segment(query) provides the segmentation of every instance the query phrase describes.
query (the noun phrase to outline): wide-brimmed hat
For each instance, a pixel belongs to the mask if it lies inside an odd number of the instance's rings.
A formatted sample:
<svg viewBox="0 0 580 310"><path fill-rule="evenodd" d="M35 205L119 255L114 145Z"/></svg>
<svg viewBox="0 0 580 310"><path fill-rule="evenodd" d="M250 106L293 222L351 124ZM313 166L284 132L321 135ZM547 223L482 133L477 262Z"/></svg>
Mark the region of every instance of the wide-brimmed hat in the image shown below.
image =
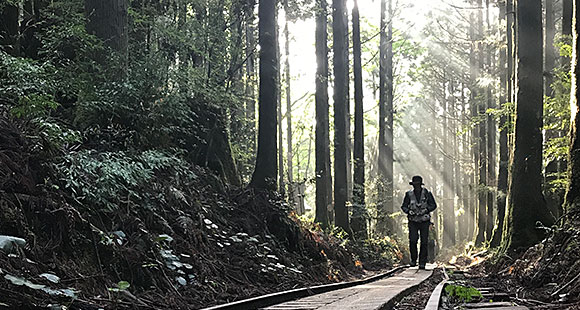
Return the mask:
<svg viewBox="0 0 580 310"><path fill-rule="evenodd" d="M423 180L424 179L420 176L414 176L413 175L411 183L410 181L409 184L409 185L418 184L424 185Z"/></svg>

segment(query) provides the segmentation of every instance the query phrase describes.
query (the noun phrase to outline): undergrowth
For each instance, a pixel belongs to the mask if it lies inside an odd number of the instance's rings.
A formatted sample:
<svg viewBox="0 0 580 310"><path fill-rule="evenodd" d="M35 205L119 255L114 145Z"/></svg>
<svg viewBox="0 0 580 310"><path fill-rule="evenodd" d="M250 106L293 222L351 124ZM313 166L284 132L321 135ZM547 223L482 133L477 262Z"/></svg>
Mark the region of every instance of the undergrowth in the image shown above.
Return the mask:
<svg viewBox="0 0 580 310"><path fill-rule="evenodd" d="M187 162L180 153L155 150L116 152L82 149L51 157L38 157L41 153L33 151L34 141L23 136L21 127L22 120L3 120L0 132L1 153L0 180L0 234L21 237L27 241L26 247L12 253L0 252L1 273L16 282L0 281L0 290L7 292L2 302L18 309L29 309L36 305L66 305L71 309L151 307L177 309L207 306L218 303L298 287L346 280L365 275L365 269L389 268L400 254L396 243L389 239L371 240L358 243L338 234L327 234L313 224L298 219L287 204L276 193L259 193L225 184L220 177L209 170ZM62 279L57 284L42 277L44 272ZM47 295L47 291L65 292L70 295ZM16 288L14 283L29 283L24 287ZM41 285L47 290L37 290Z"/></svg>

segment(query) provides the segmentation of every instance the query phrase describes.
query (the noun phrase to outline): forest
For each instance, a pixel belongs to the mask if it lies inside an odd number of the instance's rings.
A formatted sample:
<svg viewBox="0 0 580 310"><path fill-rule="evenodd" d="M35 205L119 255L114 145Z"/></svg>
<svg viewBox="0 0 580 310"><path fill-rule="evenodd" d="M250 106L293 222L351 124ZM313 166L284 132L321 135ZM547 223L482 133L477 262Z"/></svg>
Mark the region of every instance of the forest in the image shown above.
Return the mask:
<svg viewBox="0 0 580 310"><path fill-rule="evenodd" d="M418 175L437 203L422 234L428 233L433 287L448 273L465 274L458 287L501 287L511 299L532 309L580 309L580 211L579 64L580 2L574 0L0 0L0 309L198 309L294 289L366 279L391 269L416 266L416 239L412 241L412 214L401 206L408 194L415 198L410 181ZM401 301L392 309L424 309L427 300ZM418 288L430 294L433 288ZM447 305L438 309L460 309Z"/></svg>

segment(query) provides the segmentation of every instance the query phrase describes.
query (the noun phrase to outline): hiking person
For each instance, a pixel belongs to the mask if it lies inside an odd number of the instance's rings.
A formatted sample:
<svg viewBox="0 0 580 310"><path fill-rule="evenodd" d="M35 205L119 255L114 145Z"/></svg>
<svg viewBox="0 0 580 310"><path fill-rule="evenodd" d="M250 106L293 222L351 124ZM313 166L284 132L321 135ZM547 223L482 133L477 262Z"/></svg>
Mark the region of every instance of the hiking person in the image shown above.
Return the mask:
<svg viewBox="0 0 580 310"><path fill-rule="evenodd" d="M406 192L401 209L408 215L409 243L411 258L411 268L417 265L417 243L420 235L421 241L419 257L419 269L424 269L427 262L428 251L429 228L431 219L430 212L435 210L437 206L432 193L422 186L424 185L422 176L413 176L412 181L408 183L413 186L413 189Z"/></svg>

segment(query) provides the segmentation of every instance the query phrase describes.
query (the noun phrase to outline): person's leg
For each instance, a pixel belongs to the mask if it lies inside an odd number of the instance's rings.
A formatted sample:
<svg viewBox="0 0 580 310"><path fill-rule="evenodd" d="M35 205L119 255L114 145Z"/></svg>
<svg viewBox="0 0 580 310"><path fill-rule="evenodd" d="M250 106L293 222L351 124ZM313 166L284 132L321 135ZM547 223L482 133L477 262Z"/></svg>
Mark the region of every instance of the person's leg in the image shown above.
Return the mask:
<svg viewBox="0 0 580 310"><path fill-rule="evenodd" d="M409 222L409 245L411 257L411 266L415 266L417 262L417 244L419 237L418 235L419 229L418 223L410 221Z"/></svg>
<svg viewBox="0 0 580 310"><path fill-rule="evenodd" d="M420 234L421 241L419 257L419 264L420 268L425 266L427 262L428 252L428 240L429 226L429 222L425 222L421 223L418 223Z"/></svg>

